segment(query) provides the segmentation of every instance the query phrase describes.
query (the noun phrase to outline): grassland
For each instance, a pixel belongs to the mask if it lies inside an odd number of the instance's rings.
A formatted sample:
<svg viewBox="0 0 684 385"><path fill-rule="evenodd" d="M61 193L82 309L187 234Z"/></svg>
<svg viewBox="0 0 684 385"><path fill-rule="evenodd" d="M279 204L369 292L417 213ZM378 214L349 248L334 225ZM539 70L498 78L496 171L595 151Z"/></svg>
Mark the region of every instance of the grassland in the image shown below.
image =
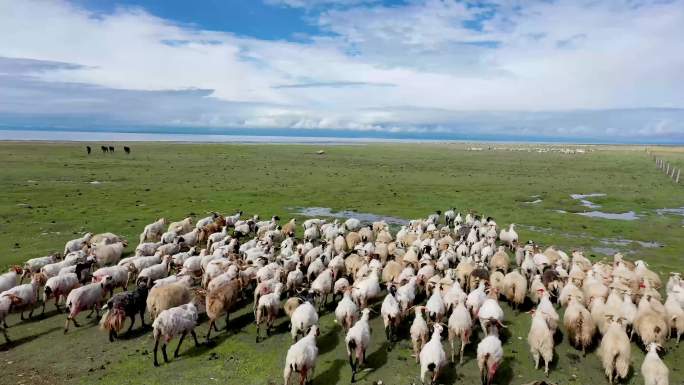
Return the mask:
<svg viewBox="0 0 684 385"><path fill-rule="evenodd" d="M286 145L132 144L133 154L85 154L85 144L0 143L0 267L62 249L65 241L85 231L119 233L134 241L144 225L159 217L181 218L191 214L201 215L210 210L230 212L237 208L266 217L274 214L290 218L297 207L326 207L407 218L421 217L439 208L473 209L496 218L500 225L514 222L522 225L518 230L523 240L532 239L544 245L554 244L565 249L582 248L599 260L606 247L626 252L629 259L646 259L657 272L682 271L684 242L681 216L656 214L656 209L684 207L684 185L675 185L656 169L643 148L599 148L584 154L539 153L532 151L466 151L466 145L370 145L325 147L326 155L316 155L321 146ZM285 317L279 319L279 332L258 345L254 343L255 329L247 306L234 315L229 336L221 332L214 345L195 348L186 340L179 359L153 370L151 360L152 339L147 329L111 345L93 323L62 335L63 318L49 306L47 315L22 324L15 315L9 318L12 345L0 346L0 370L8 383L201 384L280 384L285 353L290 343ZM417 382L418 368L410 357L408 340L387 353L380 319L373 319L373 342L368 355L370 370L359 376L361 385L382 379L386 385ZM528 314L516 315L505 307L509 327L504 346L506 356L496 384L521 384L543 377L543 372L534 371L526 342L530 321ZM563 340L558 347L549 380L564 384L606 383L602 370L594 352L583 358ZM321 353L315 384L347 383L350 375L340 332L328 314L322 318ZM606 212L634 211L641 217L634 221L596 219L574 214L588 209L569 196L575 193L606 193L603 197L590 198ZM465 366L448 368L442 383L477 383L478 377L473 344L467 348ZM671 370L671 384L684 382L684 354L670 342L665 360ZM626 383L643 383L638 371L644 353L633 344L633 374ZM627 240L659 243L663 247L647 247ZM682 152L667 149L666 155L680 160ZM206 334L206 322L198 328L200 335Z"/></svg>

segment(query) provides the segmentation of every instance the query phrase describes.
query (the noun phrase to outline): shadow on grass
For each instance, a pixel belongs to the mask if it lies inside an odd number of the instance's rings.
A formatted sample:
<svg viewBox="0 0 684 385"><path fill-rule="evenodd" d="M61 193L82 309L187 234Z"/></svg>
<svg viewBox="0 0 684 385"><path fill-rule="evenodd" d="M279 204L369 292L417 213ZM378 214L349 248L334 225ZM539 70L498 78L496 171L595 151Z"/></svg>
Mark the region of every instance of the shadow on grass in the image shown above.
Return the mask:
<svg viewBox="0 0 684 385"><path fill-rule="evenodd" d="M313 384L334 384L340 382L342 368L346 365L346 361L342 359L336 359L329 365L328 369L323 372L319 373L313 380Z"/></svg>
<svg viewBox="0 0 684 385"><path fill-rule="evenodd" d="M28 336L23 337L16 340L12 339L4 344L0 345L0 351L8 351L21 345L32 341L43 336L62 329L61 327L57 326L46 330L40 333Z"/></svg>

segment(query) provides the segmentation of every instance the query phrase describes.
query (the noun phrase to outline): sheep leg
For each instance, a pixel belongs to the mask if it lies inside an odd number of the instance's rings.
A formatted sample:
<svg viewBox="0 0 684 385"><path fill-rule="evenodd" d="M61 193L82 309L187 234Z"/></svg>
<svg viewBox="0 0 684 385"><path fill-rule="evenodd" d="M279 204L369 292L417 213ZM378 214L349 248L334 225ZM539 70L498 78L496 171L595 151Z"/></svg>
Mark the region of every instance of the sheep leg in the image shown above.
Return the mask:
<svg viewBox="0 0 684 385"><path fill-rule="evenodd" d="M95 308L94 306L92 310L91 308L91 312L85 317L87 318L91 318L94 312L95 312Z"/></svg>
<svg viewBox="0 0 684 385"><path fill-rule="evenodd" d="M114 342L114 341L116 337L116 333L113 329L109 331L109 340L110 342Z"/></svg>
<svg viewBox="0 0 684 385"><path fill-rule="evenodd" d="M353 383L355 382L355 378L356 370L357 367L354 361L352 354L350 354L349 357L349 362L352 370L352 374L351 381Z"/></svg>
<svg viewBox="0 0 684 385"><path fill-rule="evenodd" d="M420 341L417 340L413 341L413 355L416 359L416 363L420 362L419 361L419 350L420 350L419 346L419 342Z"/></svg>
<svg viewBox="0 0 684 385"><path fill-rule="evenodd" d="M43 301L41 314L42 316L45 312L46 302L48 301Z"/></svg>
<svg viewBox="0 0 684 385"><path fill-rule="evenodd" d="M163 343L161 348L164 360L167 364L169 361L166 350L167 344L165 343Z"/></svg>
<svg viewBox="0 0 684 385"><path fill-rule="evenodd" d="M199 342L197 338L197 336L194 330L190 330L192 331L190 332L193 338L195 343L195 347L199 347Z"/></svg>
<svg viewBox="0 0 684 385"><path fill-rule="evenodd" d="M158 337L156 338L155 339L154 354L154 366L157 367L159 366L157 356L159 341L159 337Z"/></svg>
<svg viewBox="0 0 684 385"><path fill-rule="evenodd" d="M209 326L206 338L208 344L210 340L210 336L212 329L212 327L215 327L215 321L213 320L211 320Z"/></svg>
<svg viewBox="0 0 684 385"><path fill-rule="evenodd" d="M229 327L230 314L228 311L226 314L226 323L225 330L227 331Z"/></svg>
<svg viewBox="0 0 684 385"><path fill-rule="evenodd" d="M455 362L454 357L455 357L454 344L453 338L449 338L449 341L451 349L451 362L453 363Z"/></svg>
<svg viewBox="0 0 684 385"><path fill-rule="evenodd" d="M181 336L178 344L176 349L175 350L174 354L174 358L177 358L179 355L179 351L182 343L187 334L187 332L183 332Z"/></svg>
<svg viewBox="0 0 684 385"><path fill-rule="evenodd" d="M549 375L549 363L546 359L545 362L545 374L547 378Z"/></svg>
<svg viewBox="0 0 684 385"><path fill-rule="evenodd" d="M20 318L22 321L27 319L25 317L24 315L24 311L21 311L20 316Z"/></svg>
<svg viewBox="0 0 684 385"><path fill-rule="evenodd" d="M538 369L539 367L539 363L540 357L539 353L533 353L533 357L535 362L535 369Z"/></svg>
<svg viewBox="0 0 684 385"><path fill-rule="evenodd" d="M258 323L256 326L256 343L259 343L260 337L260 328Z"/></svg>
<svg viewBox="0 0 684 385"><path fill-rule="evenodd" d="M5 328L5 329L9 327L6 322L6 320L3 320L3 328Z"/></svg>
<svg viewBox="0 0 684 385"><path fill-rule="evenodd" d="M5 327L4 326L2 330L3 334L4 338L5 338L5 342L7 343L11 342L9 337L7 333L7 331Z"/></svg>
<svg viewBox="0 0 684 385"><path fill-rule="evenodd" d="M126 332L126 333L130 333L133 328L135 321L135 314L134 314L130 316L131 320L131 323L129 327Z"/></svg>
<svg viewBox="0 0 684 385"><path fill-rule="evenodd" d="M462 341L461 345L460 354L460 359L459 364L462 365L463 363L463 356L466 343L465 341Z"/></svg>
<svg viewBox="0 0 684 385"><path fill-rule="evenodd" d="M141 309L139 313L141 321L141 328L142 328L146 327L145 320L144 315L145 317L145 309Z"/></svg>

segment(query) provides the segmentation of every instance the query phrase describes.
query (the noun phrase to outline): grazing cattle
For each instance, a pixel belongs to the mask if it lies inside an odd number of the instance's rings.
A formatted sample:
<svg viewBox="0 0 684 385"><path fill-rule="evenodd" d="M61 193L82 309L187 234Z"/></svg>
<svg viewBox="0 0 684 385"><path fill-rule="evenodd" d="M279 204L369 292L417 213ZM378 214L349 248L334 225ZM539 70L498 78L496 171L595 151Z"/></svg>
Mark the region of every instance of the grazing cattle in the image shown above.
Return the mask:
<svg viewBox="0 0 684 385"><path fill-rule="evenodd" d="M87 152L87 154L90 154L91 152L91 148L90 146L86 146Z"/></svg>
<svg viewBox="0 0 684 385"><path fill-rule="evenodd" d="M126 154L130 154L130 148L128 146L124 146L124 150Z"/></svg>
<svg viewBox="0 0 684 385"><path fill-rule="evenodd" d="M101 149L103 153L104 153L108 152L109 148L106 146L101 146Z"/></svg>
<svg viewBox="0 0 684 385"><path fill-rule="evenodd" d="M109 151L110 152L114 152L115 148L114 146L110 146L108 147Z"/></svg>

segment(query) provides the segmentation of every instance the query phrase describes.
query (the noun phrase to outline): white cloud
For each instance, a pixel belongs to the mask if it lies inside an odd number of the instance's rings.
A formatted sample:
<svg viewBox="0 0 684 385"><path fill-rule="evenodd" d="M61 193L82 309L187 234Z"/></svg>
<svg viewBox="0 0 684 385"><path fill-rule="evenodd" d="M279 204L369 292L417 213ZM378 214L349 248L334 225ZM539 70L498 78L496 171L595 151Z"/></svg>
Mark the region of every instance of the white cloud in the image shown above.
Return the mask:
<svg viewBox="0 0 684 385"><path fill-rule="evenodd" d="M652 2L619 1L585 2L566 0L512 4L506 0L484 6L446 0L410 1L400 6L384 6L375 1L349 0L333 5L327 0L272 0L271 4L320 9L315 23L327 34L313 37L311 42L268 41L199 29L158 18L138 8L121 8L111 14L94 14L63 1L0 1L0 57L37 60L33 65L11 59L0 65L0 97L12 97L12 103L0 103L0 113L15 120L18 115L42 113L53 118L66 110L71 116L100 114L102 121L145 124L235 127L305 128L403 131L460 131L467 125L488 132L568 136L614 135L615 130L629 136L684 137L680 112L659 112L651 107L684 108L684 41L684 1ZM624 109L640 109L633 122L619 118ZM608 110L585 114L576 110Z"/></svg>

